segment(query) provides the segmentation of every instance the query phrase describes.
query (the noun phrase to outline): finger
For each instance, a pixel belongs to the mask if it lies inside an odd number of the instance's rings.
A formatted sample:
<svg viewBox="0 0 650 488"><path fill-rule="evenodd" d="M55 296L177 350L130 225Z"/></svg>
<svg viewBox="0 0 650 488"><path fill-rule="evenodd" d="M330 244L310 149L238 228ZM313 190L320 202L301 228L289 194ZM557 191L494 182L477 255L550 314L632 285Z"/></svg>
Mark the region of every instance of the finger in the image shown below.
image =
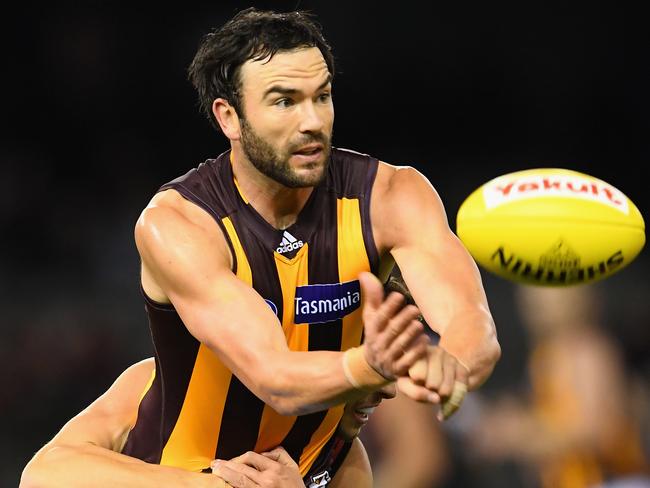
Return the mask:
<svg viewBox="0 0 650 488"><path fill-rule="evenodd" d="M256 470L261 471L269 469L273 466L273 461L262 455L251 451L245 453L230 460L232 462L240 464L244 464L256 469Z"/></svg>
<svg viewBox="0 0 650 488"><path fill-rule="evenodd" d="M423 336L423 325L417 320L412 320L410 324L389 344L386 352L389 359L393 361L397 361L401 357L408 351L416 339Z"/></svg>
<svg viewBox="0 0 650 488"><path fill-rule="evenodd" d="M284 465L291 468L298 467L297 463L293 459L286 451L285 449L280 446L268 452L262 453L262 455L274 461Z"/></svg>
<svg viewBox="0 0 650 488"><path fill-rule="evenodd" d="M410 368L418 363L423 365L424 374L419 382L410 377L415 383L424 386L424 381L426 378L426 362L427 348L429 345L429 340L427 336L421 335L413 341L408 350L394 362L393 367L396 376L410 376Z"/></svg>
<svg viewBox="0 0 650 488"><path fill-rule="evenodd" d="M456 379L456 371L458 364L457 360L452 356L442 350L443 351L441 355L442 361L442 380L438 389L437 390L441 397L444 398L449 397L452 393Z"/></svg>
<svg viewBox="0 0 650 488"><path fill-rule="evenodd" d="M409 367L408 371L408 375L416 384L421 385L425 385L427 377L428 363L428 359L425 354L425 356L418 359ZM402 357L399 362L401 363L405 358Z"/></svg>
<svg viewBox="0 0 650 488"><path fill-rule="evenodd" d="M220 461L213 462L211 466L213 474L221 478L234 488L255 488L260 486L256 479L259 479L260 473L255 469L245 465L236 463L230 461L218 460Z"/></svg>
<svg viewBox="0 0 650 488"><path fill-rule="evenodd" d="M441 400L438 394L427 389L422 386L416 384L408 377L403 376L397 379L398 390L408 397L419 402L437 404Z"/></svg>
<svg viewBox="0 0 650 488"><path fill-rule="evenodd" d="M377 340L377 347L384 350L388 350L396 339L416 320L419 315L419 310L413 305L408 305L403 308L387 322L382 334Z"/></svg>
<svg viewBox="0 0 650 488"><path fill-rule="evenodd" d="M376 322L378 331L384 330L390 323L390 321L394 319L404 307L405 300L404 296L396 292L391 292L375 311Z"/></svg>
<svg viewBox="0 0 650 488"><path fill-rule="evenodd" d="M467 385L456 380L452 393L449 398L443 401L438 416L439 421L445 420L455 413L460 407L467 393Z"/></svg>
<svg viewBox="0 0 650 488"><path fill-rule="evenodd" d="M428 349L428 367L425 385L428 389L438 391L439 394L439 389L443 380L443 365L442 363L444 352L439 346L434 346Z"/></svg>
<svg viewBox="0 0 650 488"><path fill-rule="evenodd" d="M457 371L456 375L456 379L461 382L468 386L468 390L469 388L469 382L470 372L464 364L459 361L458 362Z"/></svg>
<svg viewBox="0 0 650 488"><path fill-rule="evenodd" d="M363 272L359 274L359 279L364 306L369 306L373 309L378 309L384 300L384 293L382 284L376 276L368 272Z"/></svg>
<svg viewBox="0 0 650 488"><path fill-rule="evenodd" d="M409 304L400 309L399 311L396 309L390 322L396 322L400 324L409 324L412 320L417 320L420 315L420 311L416 305ZM397 293L396 293L402 302L405 300L403 296Z"/></svg>

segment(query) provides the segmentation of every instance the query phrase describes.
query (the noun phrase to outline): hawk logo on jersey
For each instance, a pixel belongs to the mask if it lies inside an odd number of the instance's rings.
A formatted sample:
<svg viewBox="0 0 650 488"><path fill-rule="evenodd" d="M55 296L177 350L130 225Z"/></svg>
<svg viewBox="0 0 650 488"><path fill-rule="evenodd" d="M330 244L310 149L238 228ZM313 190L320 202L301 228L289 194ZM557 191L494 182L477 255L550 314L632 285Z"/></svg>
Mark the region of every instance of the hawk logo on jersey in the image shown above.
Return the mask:
<svg viewBox="0 0 650 488"><path fill-rule="evenodd" d="M310 479L310 483L308 488L319 488L324 487L332 480L327 470L323 472L313 476Z"/></svg>
<svg viewBox="0 0 650 488"><path fill-rule="evenodd" d="M275 251L281 254L302 248L304 244L302 240L298 240L291 234L285 230L283 234L282 240Z"/></svg>
<svg viewBox="0 0 650 488"><path fill-rule="evenodd" d="M361 300L360 285L358 280L348 282L329 284L316 284L297 287L294 301L295 309L294 323L322 323L340 319L359 308Z"/></svg>

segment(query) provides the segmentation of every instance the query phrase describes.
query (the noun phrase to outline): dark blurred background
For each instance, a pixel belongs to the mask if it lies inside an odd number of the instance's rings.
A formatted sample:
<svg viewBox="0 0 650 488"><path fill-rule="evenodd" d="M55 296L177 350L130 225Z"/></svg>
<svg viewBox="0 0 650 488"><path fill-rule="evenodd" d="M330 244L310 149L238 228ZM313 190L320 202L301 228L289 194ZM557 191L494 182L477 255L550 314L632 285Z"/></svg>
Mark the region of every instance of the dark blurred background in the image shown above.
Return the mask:
<svg viewBox="0 0 650 488"><path fill-rule="evenodd" d="M186 71L202 35L247 5L291 11L296 5L316 13L338 62L334 93L336 116L334 144L371 154L391 163L413 165L428 176L444 200L452 229L462 199L487 180L510 171L536 167L566 167L597 176L624 191L647 217L650 204L646 166L650 155L649 35L640 12L594 5L552 6L544 2L526 2L514 7L461 4L450 6L405 1L379 6L381 2L189 2L182 4L127 4L96 1L23 6L4 11L2 35L2 99L0 222L0 325L0 486L16 486L24 464L69 418L103 391L126 366L153 353L138 285L139 264L132 233L137 216L160 185L229 147L225 138L214 132L200 113ZM628 372L649 382L650 262L646 249L632 265L598 286L605 290L606 327L623 352ZM484 390L486 395L524 382L528 343L513 306L514 285L483 272L488 297L499 331L504 356Z"/></svg>

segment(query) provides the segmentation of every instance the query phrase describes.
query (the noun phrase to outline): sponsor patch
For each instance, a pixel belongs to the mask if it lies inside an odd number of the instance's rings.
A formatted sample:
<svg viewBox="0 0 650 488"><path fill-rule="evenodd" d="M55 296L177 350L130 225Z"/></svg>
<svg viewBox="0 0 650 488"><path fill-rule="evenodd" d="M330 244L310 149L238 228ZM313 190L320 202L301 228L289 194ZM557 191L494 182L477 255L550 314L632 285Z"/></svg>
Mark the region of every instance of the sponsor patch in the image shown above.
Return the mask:
<svg viewBox="0 0 650 488"><path fill-rule="evenodd" d="M276 316L278 315L278 309L274 302L268 299L264 299L268 306L269 306Z"/></svg>
<svg viewBox="0 0 650 488"><path fill-rule="evenodd" d="M484 186L483 192L486 208L490 209L509 202L541 197L567 197L593 201L612 207L627 215L629 211L627 198L616 188L600 180L576 176L560 175L550 176L520 176L516 178L508 177L498 178Z"/></svg>
<svg viewBox="0 0 650 488"><path fill-rule="evenodd" d="M294 323L322 323L340 319L359 308L361 300L359 280L349 281L349 282L330 284L316 284L297 287L294 301L295 309L295 316Z"/></svg>

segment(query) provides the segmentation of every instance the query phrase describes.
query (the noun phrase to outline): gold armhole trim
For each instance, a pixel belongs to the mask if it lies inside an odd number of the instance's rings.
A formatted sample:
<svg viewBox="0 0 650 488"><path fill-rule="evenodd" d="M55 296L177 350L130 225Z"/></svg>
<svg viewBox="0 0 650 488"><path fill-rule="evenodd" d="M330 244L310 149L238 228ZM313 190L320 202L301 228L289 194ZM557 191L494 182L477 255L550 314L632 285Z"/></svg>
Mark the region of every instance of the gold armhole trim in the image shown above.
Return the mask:
<svg viewBox="0 0 650 488"><path fill-rule="evenodd" d="M229 217L223 217L222 222L230 239L234 250L237 264L237 277L252 287L252 272L246 255L240 240L232 222Z"/></svg>

